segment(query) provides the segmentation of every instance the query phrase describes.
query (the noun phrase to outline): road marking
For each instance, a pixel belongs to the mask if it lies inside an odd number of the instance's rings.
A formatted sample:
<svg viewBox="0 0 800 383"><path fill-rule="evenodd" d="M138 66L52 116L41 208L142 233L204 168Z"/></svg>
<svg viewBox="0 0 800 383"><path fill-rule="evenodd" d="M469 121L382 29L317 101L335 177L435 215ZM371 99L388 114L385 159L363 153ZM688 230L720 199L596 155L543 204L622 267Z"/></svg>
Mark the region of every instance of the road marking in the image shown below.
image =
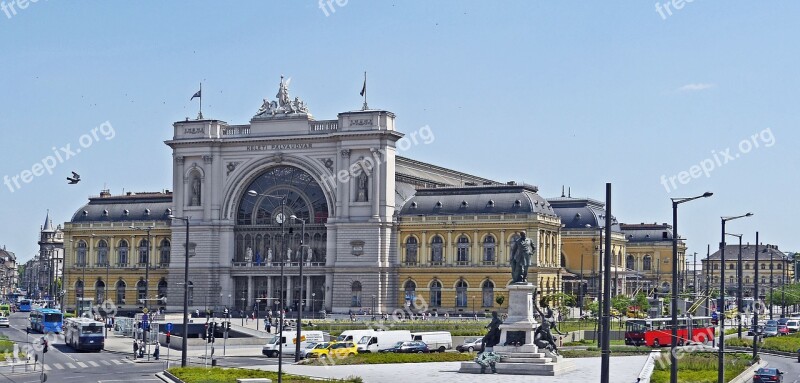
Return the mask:
<svg viewBox="0 0 800 383"><path fill-rule="evenodd" d="M120 361L115 359L116 360L113 360L111 361L117 365L121 365L124 364Z"/></svg>
<svg viewBox="0 0 800 383"><path fill-rule="evenodd" d="M60 364L58 363L54 363L53 366L57 369L62 370L65 368Z"/></svg>
<svg viewBox="0 0 800 383"><path fill-rule="evenodd" d="M50 367L50 365L44 365L42 366L44 370L49 371L53 368Z"/></svg>
<svg viewBox="0 0 800 383"><path fill-rule="evenodd" d="M77 365L83 368L88 368L88 367L85 363L81 362L76 362Z"/></svg>
<svg viewBox="0 0 800 383"><path fill-rule="evenodd" d="M124 360L121 361L127 363L131 364L133 364L136 363L132 360L128 359L124 359Z"/></svg>
<svg viewBox="0 0 800 383"><path fill-rule="evenodd" d="M92 366L95 367L99 367L101 366L97 363L93 361L88 361L87 363Z"/></svg>
<svg viewBox="0 0 800 383"><path fill-rule="evenodd" d="M101 363L107 366L111 366L112 365L109 361L105 360L101 360Z"/></svg>
<svg viewBox="0 0 800 383"><path fill-rule="evenodd" d="M65 366L68 368L72 369L77 368L71 363L67 362L66 364L65 362Z"/></svg>

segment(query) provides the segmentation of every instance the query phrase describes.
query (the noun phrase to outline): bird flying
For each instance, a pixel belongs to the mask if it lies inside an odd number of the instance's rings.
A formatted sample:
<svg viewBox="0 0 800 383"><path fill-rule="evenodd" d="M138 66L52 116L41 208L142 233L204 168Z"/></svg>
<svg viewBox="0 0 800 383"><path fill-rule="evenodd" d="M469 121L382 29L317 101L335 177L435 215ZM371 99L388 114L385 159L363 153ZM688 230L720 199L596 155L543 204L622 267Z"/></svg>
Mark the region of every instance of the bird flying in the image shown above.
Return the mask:
<svg viewBox="0 0 800 383"><path fill-rule="evenodd" d="M73 171L72 172L72 177L67 177L67 180L70 182L67 184L76 184L81 181L80 176L80 175Z"/></svg>

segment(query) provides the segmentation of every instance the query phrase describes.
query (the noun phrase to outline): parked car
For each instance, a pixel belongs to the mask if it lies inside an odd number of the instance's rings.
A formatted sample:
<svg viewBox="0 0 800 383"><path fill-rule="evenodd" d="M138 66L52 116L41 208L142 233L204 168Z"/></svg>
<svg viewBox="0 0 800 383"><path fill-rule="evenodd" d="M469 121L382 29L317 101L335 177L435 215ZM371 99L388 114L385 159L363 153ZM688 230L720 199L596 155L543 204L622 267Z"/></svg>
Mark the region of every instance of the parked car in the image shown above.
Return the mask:
<svg viewBox="0 0 800 383"><path fill-rule="evenodd" d="M755 373L753 378L753 382L756 383L779 382L777 383L783 382L783 372L775 368L759 368Z"/></svg>
<svg viewBox="0 0 800 383"><path fill-rule="evenodd" d="M798 332L800 329L800 320L794 319L790 319L786 324L787 327L791 333Z"/></svg>
<svg viewBox="0 0 800 383"><path fill-rule="evenodd" d="M756 334L756 330L759 334L763 334L764 328L764 326L762 325L757 325L757 331L755 326L750 326L747 333L748 336L755 336Z"/></svg>
<svg viewBox="0 0 800 383"><path fill-rule="evenodd" d="M445 351L453 348L452 341L452 337L450 332L442 331L436 331L434 332L424 332L412 333L412 340L417 341L424 342L431 351L446 352Z"/></svg>
<svg viewBox="0 0 800 383"><path fill-rule="evenodd" d="M790 332L786 324L783 325L778 325L778 331L779 335L789 335L789 331Z"/></svg>
<svg viewBox="0 0 800 383"><path fill-rule="evenodd" d="M352 342L340 342L331 346L328 354L331 356L340 357L350 356L354 356L358 354L358 350L356 345Z"/></svg>
<svg viewBox="0 0 800 383"><path fill-rule="evenodd" d="M382 352L405 353L426 353L430 352L429 348L424 342L420 341L409 341L407 342L399 342L392 347L381 351Z"/></svg>
<svg viewBox="0 0 800 383"><path fill-rule="evenodd" d="M0 316L0 327L10 327L10 323L8 318L3 316Z"/></svg>
<svg viewBox="0 0 800 383"><path fill-rule="evenodd" d="M483 350L483 342L482 344L483 339L481 336L476 338L469 338L465 339L464 343L457 346L456 349L459 352L471 352L475 351L482 352Z"/></svg>
<svg viewBox="0 0 800 383"><path fill-rule="evenodd" d="M778 336L779 334L777 325L772 325L766 324L763 331L763 336L766 337L774 336Z"/></svg>
<svg viewBox="0 0 800 383"><path fill-rule="evenodd" d="M311 349L306 353L306 358L318 358L323 357L321 358L327 357L331 346L337 342L334 341L332 342L319 342Z"/></svg>

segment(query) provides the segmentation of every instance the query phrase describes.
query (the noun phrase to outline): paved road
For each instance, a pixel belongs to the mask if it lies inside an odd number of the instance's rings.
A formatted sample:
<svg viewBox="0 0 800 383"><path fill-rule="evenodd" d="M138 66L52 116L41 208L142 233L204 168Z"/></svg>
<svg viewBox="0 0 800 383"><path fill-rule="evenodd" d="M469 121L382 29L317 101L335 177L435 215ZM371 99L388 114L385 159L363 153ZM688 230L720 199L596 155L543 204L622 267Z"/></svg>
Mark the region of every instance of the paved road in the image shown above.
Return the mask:
<svg viewBox="0 0 800 383"><path fill-rule="evenodd" d="M762 353L762 359L768 363L768 368L778 368L779 370L784 372L784 383L800 383L800 363L798 363L796 358L782 357L778 356L764 355Z"/></svg>
<svg viewBox="0 0 800 383"><path fill-rule="evenodd" d="M58 335L51 345L48 353L44 354L44 369L48 377L48 382L105 382L112 381L117 383L128 382L139 382L146 383L159 381L153 374L163 369L164 363L135 363L125 355L105 351L97 352L78 352L65 345L63 336ZM5 335L23 347L27 344L37 343L43 334L33 334L27 335L25 329L28 323L27 313L15 313L10 317L11 327L0 329L0 334ZM36 367L36 372L33 371L33 364L29 364L27 368L23 365L0 367L0 382L39 382L42 368L42 354L39 350L39 362Z"/></svg>

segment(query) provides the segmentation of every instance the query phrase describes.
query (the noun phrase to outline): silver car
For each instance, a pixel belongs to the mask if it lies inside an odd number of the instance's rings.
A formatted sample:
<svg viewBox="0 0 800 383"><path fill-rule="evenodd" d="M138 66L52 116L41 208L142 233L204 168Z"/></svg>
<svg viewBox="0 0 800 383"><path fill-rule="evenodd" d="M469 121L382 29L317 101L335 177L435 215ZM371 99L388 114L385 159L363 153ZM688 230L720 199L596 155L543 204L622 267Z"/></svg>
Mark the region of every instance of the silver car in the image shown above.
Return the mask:
<svg viewBox="0 0 800 383"><path fill-rule="evenodd" d="M769 324L764 327L763 334L764 337L778 336L778 329L777 325L769 325Z"/></svg>
<svg viewBox="0 0 800 383"><path fill-rule="evenodd" d="M0 316L0 327L10 327L10 323L8 318Z"/></svg>

